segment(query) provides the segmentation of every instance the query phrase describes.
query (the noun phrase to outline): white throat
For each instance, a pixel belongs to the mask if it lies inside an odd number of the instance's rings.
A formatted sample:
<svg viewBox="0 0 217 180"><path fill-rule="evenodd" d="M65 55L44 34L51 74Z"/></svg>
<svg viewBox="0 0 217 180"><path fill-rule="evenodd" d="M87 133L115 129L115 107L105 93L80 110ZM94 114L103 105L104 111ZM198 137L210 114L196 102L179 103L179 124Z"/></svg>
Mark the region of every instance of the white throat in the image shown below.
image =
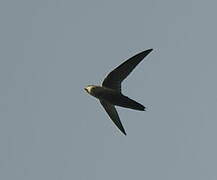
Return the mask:
<svg viewBox="0 0 217 180"><path fill-rule="evenodd" d="M95 86L90 86L92 85L88 86L85 88L88 93L91 94L92 90L94 87Z"/></svg>

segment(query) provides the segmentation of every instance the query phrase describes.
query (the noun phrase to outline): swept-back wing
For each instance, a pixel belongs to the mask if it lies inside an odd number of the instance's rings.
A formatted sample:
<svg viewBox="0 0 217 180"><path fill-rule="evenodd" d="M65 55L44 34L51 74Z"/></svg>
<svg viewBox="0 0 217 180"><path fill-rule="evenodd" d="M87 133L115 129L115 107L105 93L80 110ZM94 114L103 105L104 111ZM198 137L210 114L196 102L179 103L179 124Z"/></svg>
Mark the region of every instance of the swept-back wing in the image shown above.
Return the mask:
<svg viewBox="0 0 217 180"><path fill-rule="evenodd" d="M102 84L102 86L117 90L117 91L121 92L121 83L133 70L150 52L154 49L149 49L147 50L137 54L134 56L127 60L112 71L110 72L104 80Z"/></svg>
<svg viewBox="0 0 217 180"><path fill-rule="evenodd" d="M105 101L101 100L100 102L111 119L123 134L126 135L126 133L123 126L121 122L118 114L116 110L114 105L110 104Z"/></svg>

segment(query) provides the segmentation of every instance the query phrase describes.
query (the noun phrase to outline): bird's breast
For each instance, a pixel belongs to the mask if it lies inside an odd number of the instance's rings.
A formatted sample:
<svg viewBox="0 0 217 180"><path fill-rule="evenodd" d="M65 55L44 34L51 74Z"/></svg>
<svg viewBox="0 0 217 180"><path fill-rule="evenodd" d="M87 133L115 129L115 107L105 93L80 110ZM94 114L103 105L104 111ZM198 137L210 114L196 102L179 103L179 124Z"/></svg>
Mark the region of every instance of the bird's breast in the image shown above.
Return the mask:
<svg viewBox="0 0 217 180"><path fill-rule="evenodd" d="M90 94L95 97L101 100L101 99L105 100L113 98L115 95L119 94L119 92L115 91L115 90L103 87L98 86L92 89Z"/></svg>

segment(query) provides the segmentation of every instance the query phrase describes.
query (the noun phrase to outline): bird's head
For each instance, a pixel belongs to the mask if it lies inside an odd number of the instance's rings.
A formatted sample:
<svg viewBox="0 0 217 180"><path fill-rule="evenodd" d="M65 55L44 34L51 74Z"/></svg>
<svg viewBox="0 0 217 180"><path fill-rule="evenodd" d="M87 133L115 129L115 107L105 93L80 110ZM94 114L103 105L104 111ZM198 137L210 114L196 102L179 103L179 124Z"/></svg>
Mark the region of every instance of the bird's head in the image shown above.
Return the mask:
<svg viewBox="0 0 217 180"><path fill-rule="evenodd" d="M84 88L87 93L91 94L91 91L94 87L94 85L89 85Z"/></svg>

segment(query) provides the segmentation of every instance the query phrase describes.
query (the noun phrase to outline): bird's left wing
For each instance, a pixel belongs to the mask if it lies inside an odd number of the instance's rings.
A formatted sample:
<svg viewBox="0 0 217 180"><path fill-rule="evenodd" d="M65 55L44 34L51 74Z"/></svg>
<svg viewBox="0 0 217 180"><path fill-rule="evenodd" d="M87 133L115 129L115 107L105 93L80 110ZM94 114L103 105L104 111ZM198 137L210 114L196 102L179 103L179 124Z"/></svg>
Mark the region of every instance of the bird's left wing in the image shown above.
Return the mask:
<svg viewBox="0 0 217 180"><path fill-rule="evenodd" d="M112 71L110 72L104 80L102 84L105 88L106 87L117 90L117 91L121 92L121 83L133 70L153 49L149 49L142 52L141 52L130 58L124 62Z"/></svg>
<svg viewBox="0 0 217 180"><path fill-rule="evenodd" d="M126 133L123 126L121 122L118 114L114 106L115 105L110 104L107 102L103 100L100 100L100 102L108 114L111 119L119 129L122 133L126 135Z"/></svg>

